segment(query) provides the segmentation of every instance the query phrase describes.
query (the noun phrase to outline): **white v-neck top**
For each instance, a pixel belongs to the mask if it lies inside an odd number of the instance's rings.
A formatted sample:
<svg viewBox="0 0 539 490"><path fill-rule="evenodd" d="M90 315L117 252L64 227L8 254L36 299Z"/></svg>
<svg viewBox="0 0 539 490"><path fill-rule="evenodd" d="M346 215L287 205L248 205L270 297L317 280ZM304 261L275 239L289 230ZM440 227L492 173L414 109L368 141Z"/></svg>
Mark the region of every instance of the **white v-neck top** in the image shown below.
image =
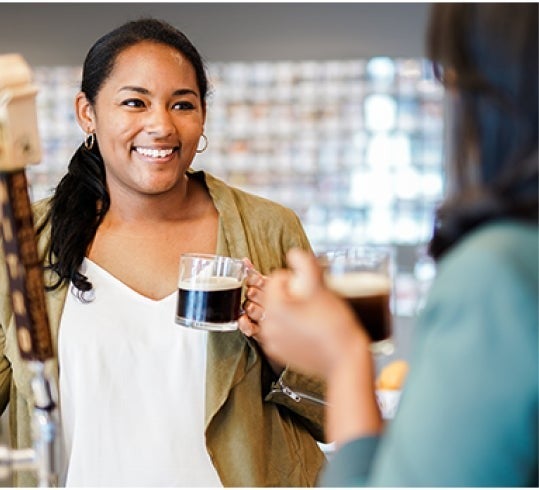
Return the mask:
<svg viewBox="0 0 539 490"><path fill-rule="evenodd" d="M67 471L64 486L149 487L216 487L222 485L207 453L204 441L204 398L207 333L175 325L176 293L158 301L140 295L93 262L85 258L80 271L88 276L94 287L93 301L82 303L69 288L59 329L60 407L65 442Z"/></svg>

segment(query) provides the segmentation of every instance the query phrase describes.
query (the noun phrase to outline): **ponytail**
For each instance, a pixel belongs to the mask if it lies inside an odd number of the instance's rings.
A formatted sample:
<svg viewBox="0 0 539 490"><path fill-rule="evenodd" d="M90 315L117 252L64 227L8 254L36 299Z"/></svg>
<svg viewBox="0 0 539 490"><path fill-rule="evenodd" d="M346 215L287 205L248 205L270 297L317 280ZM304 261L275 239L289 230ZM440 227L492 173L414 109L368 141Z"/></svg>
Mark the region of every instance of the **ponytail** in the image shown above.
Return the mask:
<svg viewBox="0 0 539 490"><path fill-rule="evenodd" d="M110 206L110 199L105 183L105 168L96 143L91 151L81 145L77 150L70 161L67 174L60 181L51 200L51 207L47 218L38 230L39 234L44 228L46 223L51 222L51 244L48 254L48 264L46 268L57 274L57 280L46 287L49 291L57 288L65 281L71 281L76 288L82 292L91 290L92 286L87 277L79 272L79 268L95 235L97 230Z"/></svg>

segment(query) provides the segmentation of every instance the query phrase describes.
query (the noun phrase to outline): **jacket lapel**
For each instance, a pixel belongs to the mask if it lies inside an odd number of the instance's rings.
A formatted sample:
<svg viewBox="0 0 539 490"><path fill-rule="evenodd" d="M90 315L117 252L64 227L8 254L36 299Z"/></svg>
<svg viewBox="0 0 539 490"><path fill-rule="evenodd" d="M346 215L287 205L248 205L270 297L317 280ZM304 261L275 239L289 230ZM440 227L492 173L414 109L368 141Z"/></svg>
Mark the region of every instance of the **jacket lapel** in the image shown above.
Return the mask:
<svg viewBox="0 0 539 490"><path fill-rule="evenodd" d="M239 331L225 333L213 332L208 333L207 356L205 427L207 428L215 415L226 401L232 388L242 380L255 363L257 359L256 349L251 345L251 341ZM225 255L237 258L250 257L248 241L239 211L231 191L224 183L208 174L197 172L190 174L195 178L203 180L206 184L219 215L219 229L216 254Z"/></svg>
<svg viewBox="0 0 539 490"><path fill-rule="evenodd" d="M53 345L54 361L56 368L54 371L58 377L59 372L58 369L58 344L59 326L63 309L68 291L68 285L64 284L57 289L46 294L46 302L49 320L49 325L51 332L52 341Z"/></svg>
<svg viewBox="0 0 539 490"><path fill-rule="evenodd" d="M256 351L249 346L249 342L239 330L232 332L209 332L207 344L205 412L205 429L209 426L214 417L226 401L232 388L240 382L255 363L257 358Z"/></svg>
<svg viewBox="0 0 539 490"><path fill-rule="evenodd" d="M221 181L209 174L205 174L201 172L190 174L198 180L202 180L207 187L214 204L219 214L220 226L220 230L216 253L222 255L228 255L234 258L238 258L249 257L250 253L246 231L243 225L243 221L239 211L231 189Z"/></svg>

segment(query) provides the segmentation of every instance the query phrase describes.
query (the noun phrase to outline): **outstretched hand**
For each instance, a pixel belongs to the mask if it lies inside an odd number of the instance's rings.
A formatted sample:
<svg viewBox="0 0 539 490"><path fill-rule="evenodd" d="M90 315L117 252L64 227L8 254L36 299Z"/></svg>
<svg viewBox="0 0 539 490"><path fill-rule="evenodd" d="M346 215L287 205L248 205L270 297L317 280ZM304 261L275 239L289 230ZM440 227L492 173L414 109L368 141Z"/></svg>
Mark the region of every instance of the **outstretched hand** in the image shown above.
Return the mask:
<svg viewBox="0 0 539 490"><path fill-rule="evenodd" d="M290 269L277 271L264 280L264 296L265 314L257 335L267 355L274 359L304 372L326 377L349 346L359 344L368 350L369 340L364 330L359 324L349 305L324 286L322 271L313 255L297 249L287 253L287 262Z"/></svg>
<svg viewBox="0 0 539 490"><path fill-rule="evenodd" d="M286 255L290 270L276 271L265 280L264 302L266 310L258 336L268 356L289 365L293 369L326 378L328 385L327 400L329 404L326 421L326 432L328 439L334 441L339 445L358 437L380 433L383 426L374 393L374 368L369 348L370 342L368 335L347 303L332 292L324 284L322 272L313 255L299 250L292 250Z"/></svg>

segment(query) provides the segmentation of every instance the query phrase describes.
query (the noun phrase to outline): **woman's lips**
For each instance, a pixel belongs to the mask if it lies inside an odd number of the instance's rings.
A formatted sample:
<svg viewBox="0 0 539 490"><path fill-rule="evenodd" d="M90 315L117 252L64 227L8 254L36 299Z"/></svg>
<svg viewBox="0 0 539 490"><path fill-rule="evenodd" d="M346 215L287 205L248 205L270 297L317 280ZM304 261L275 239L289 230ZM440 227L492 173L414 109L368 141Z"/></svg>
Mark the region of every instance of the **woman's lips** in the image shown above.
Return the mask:
<svg viewBox="0 0 539 490"><path fill-rule="evenodd" d="M144 157L156 159L160 159L168 157L178 150L178 147L161 148L141 147L133 147L134 151L140 155Z"/></svg>

